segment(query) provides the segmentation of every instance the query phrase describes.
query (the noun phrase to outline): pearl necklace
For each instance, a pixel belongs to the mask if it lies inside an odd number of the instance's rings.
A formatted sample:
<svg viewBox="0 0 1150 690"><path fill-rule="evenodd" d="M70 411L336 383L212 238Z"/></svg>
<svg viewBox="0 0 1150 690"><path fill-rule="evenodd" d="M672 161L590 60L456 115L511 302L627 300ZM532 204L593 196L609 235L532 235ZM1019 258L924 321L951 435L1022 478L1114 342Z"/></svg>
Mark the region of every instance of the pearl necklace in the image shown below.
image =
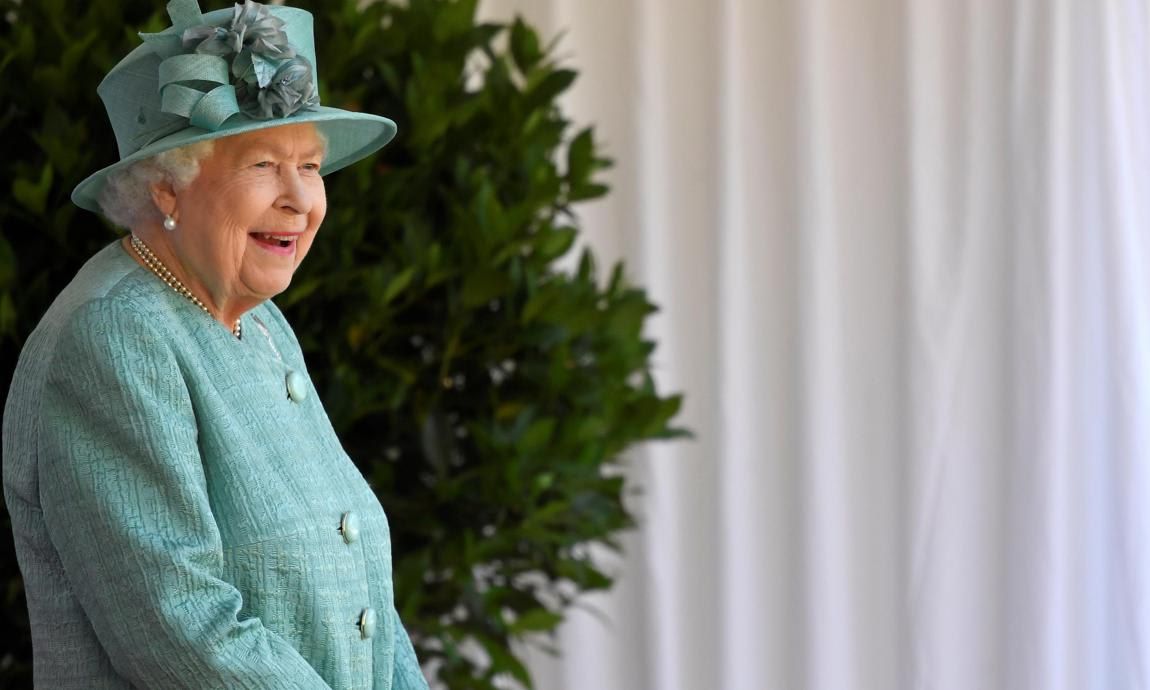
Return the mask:
<svg viewBox="0 0 1150 690"><path fill-rule="evenodd" d="M186 298L211 317L211 313L204 303L197 297L156 257L143 241L139 239L136 235L132 234L130 238L131 245L146 266L158 277L176 292ZM241 319L237 319L232 329L232 333L236 338L240 338L242 333Z"/></svg>

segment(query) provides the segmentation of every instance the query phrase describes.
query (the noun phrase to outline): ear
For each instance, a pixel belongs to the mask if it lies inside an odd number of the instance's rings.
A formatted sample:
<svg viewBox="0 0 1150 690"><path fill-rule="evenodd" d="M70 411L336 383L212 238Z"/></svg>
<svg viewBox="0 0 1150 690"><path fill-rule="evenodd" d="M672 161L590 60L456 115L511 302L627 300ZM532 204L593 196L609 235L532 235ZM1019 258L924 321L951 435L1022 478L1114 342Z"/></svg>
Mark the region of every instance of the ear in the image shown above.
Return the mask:
<svg viewBox="0 0 1150 690"><path fill-rule="evenodd" d="M168 179L150 184L150 191L155 205L162 215L174 215L176 212L176 193L173 185Z"/></svg>

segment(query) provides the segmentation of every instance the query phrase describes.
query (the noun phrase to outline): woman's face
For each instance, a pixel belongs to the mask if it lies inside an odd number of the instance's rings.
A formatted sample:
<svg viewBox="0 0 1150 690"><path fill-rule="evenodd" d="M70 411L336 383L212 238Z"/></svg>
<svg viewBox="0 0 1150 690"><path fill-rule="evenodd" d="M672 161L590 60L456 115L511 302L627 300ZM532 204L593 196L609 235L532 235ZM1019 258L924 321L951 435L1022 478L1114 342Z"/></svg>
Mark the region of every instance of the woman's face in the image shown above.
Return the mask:
<svg viewBox="0 0 1150 690"><path fill-rule="evenodd" d="M179 225L173 233L162 233L186 275L207 293L218 310L245 310L286 290L295 270L309 250L326 211L326 195L319 168L324 155L324 144L311 124L300 124L275 127L216 140L212 153L200 162L200 172L191 184L167 200L161 193L156 201L166 213L165 201L174 202L173 214Z"/></svg>

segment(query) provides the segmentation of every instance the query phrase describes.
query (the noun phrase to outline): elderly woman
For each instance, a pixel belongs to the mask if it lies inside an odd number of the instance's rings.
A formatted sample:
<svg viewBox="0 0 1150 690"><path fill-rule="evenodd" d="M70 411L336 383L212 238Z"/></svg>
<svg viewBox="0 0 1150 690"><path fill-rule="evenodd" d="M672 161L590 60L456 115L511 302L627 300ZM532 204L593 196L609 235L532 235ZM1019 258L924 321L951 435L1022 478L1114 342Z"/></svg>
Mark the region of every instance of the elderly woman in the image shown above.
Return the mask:
<svg viewBox="0 0 1150 690"><path fill-rule="evenodd" d="M173 0L168 6L174 27L150 36L112 70L99 87L119 143L121 161L89 177L72 194L75 202L129 228L130 235L93 256L58 298L24 347L9 396L3 431L4 490L26 588L33 637L35 684L47 688L427 688L394 605L388 524L378 500L343 450L311 385L296 337L270 299L284 290L314 241L327 211L323 175L375 152L395 134L391 120L319 106L309 13L253 3L202 15L195 0Z"/></svg>

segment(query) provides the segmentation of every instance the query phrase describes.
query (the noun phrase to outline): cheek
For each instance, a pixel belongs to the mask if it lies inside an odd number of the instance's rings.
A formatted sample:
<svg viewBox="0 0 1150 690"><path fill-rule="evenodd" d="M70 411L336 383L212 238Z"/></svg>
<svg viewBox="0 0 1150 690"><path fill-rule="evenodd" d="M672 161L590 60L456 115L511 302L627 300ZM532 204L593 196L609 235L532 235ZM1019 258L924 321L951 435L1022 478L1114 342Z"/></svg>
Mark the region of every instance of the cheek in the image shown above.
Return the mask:
<svg viewBox="0 0 1150 690"><path fill-rule="evenodd" d="M242 221L242 213L237 213L235 208L222 204L203 204L203 211L199 213L195 227L196 232L186 232L184 238L198 246L193 251L213 256L217 260L226 257L233 257L244 245L242 240L246 239L246 235L236 231Z"/></svg>
<svg viewBox="0 0 1150 690"><path fill-rule="evenodd" d="M299 239L295 259L294 266L298 267L308 255L316 237L316 233L314 231L306 233Z"/></svg>
<svg viewBox="0 0 1150 690"><path fill-rule="evenodd" d="M236 234L247 234L239 231L244 230L263 214L263 210L271 203L264 201L270 196L257 189L248 194L236 194L234 190L222 190L215 196L204 203L205 226L216 229L222 240L225 236L234 241Z"/></svg>
<svg viewBox="0 0 1150 690"><path fill-rule="evenodd" d="M317 186L313 193L313 200L309 220L311 226L318 229L326 214L327 204L325 188L322 178L317 179Z"/></svg>
<svg viewBox="0 0 1150 690"><path fill-rule="evenodd" d="M308 220L309 227L317 231L326 216L326 202L322 202L312 206Z"/></svg>

